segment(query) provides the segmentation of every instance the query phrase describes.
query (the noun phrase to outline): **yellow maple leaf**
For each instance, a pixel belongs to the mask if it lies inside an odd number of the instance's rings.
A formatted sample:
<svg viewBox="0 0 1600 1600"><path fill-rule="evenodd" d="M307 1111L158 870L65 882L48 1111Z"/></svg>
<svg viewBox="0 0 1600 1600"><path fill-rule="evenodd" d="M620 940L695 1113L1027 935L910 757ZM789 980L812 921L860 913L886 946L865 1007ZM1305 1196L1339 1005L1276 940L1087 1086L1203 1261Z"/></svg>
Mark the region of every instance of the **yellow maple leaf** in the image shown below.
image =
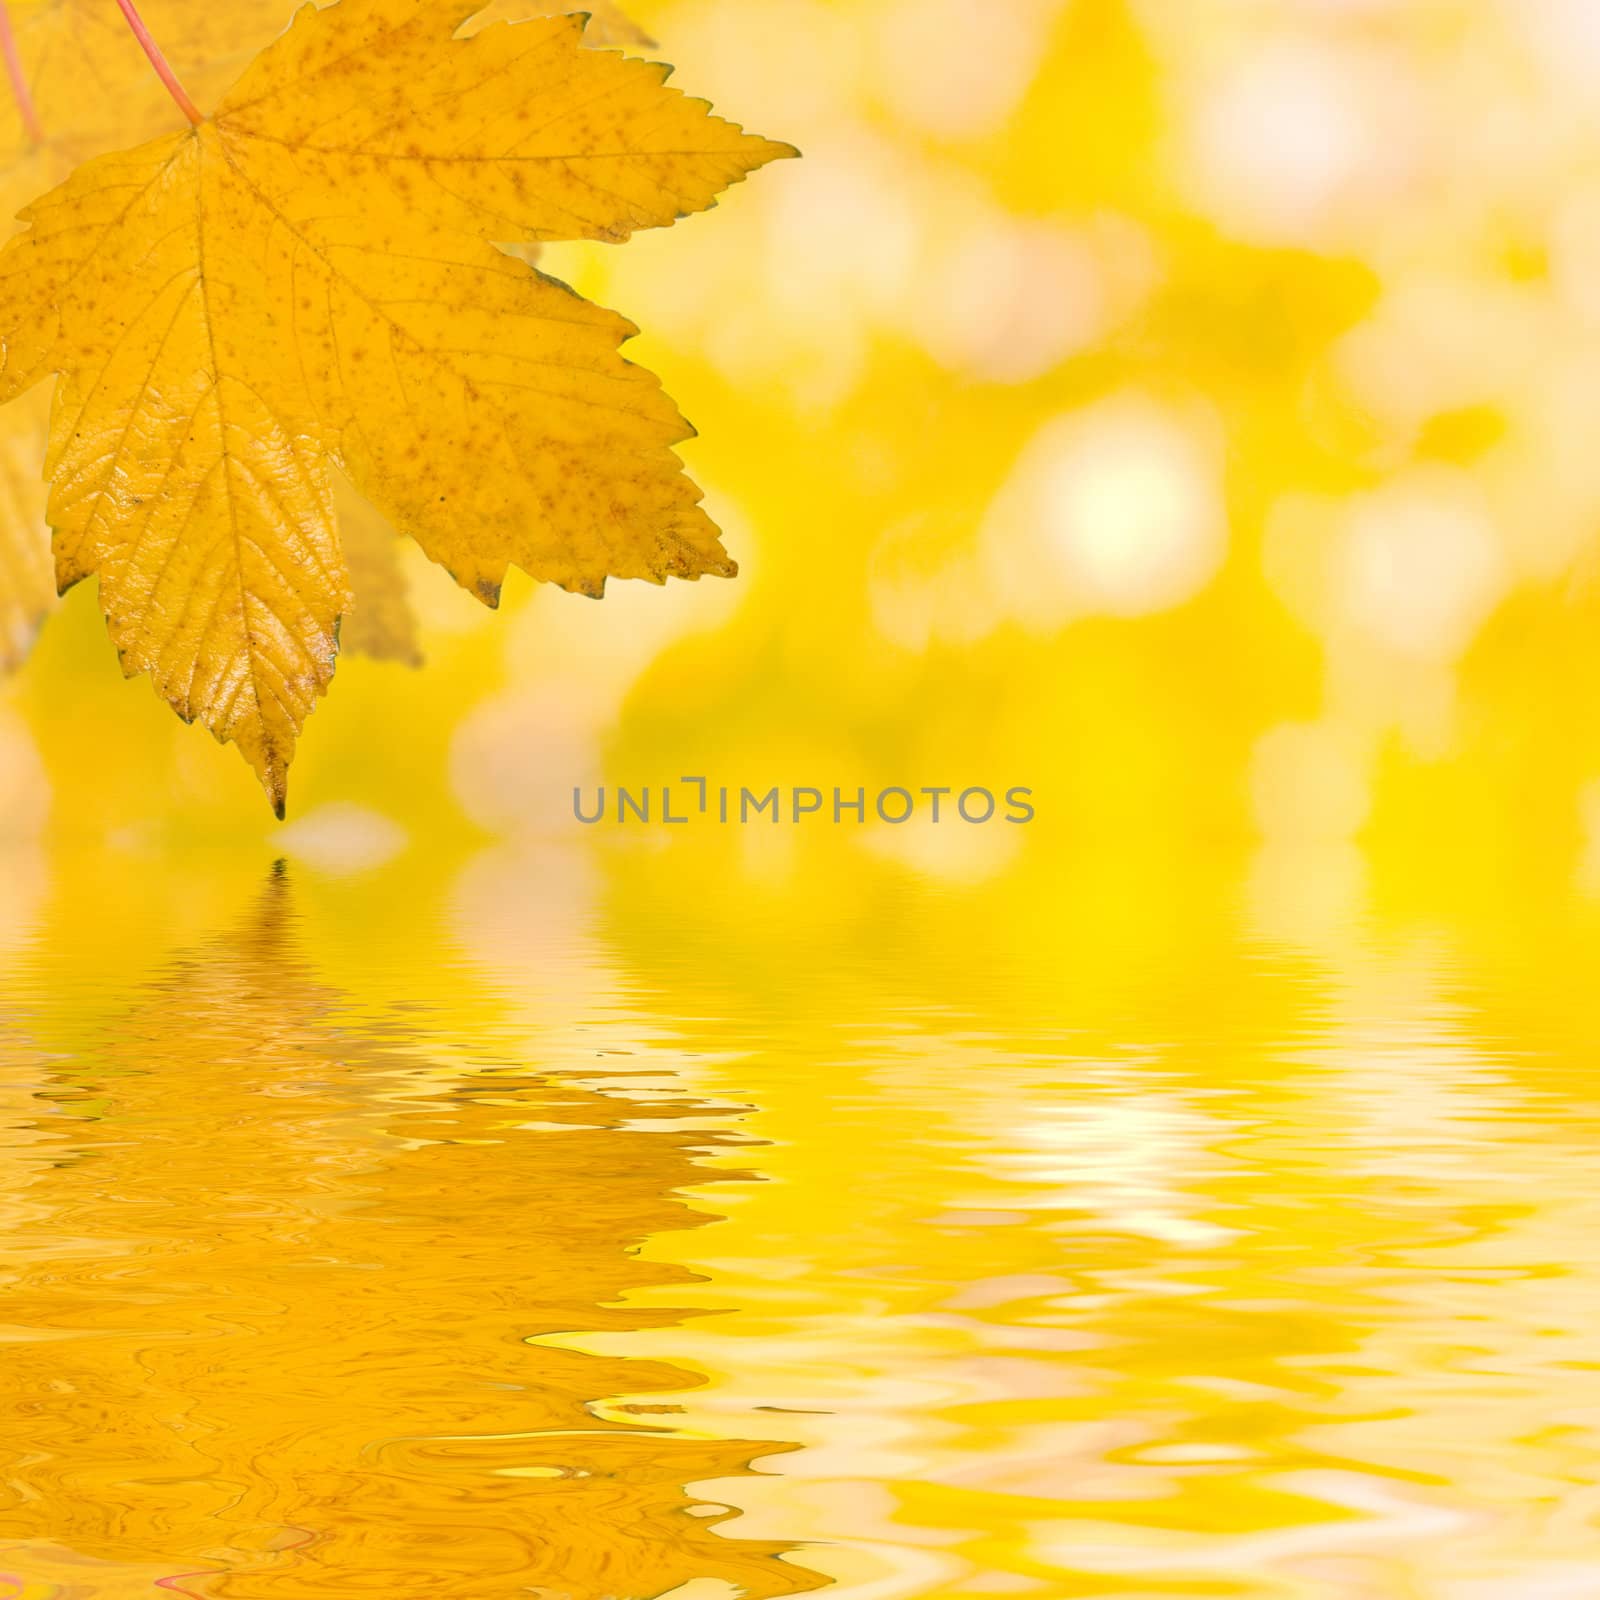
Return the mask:
<svg viewBox="0 0 1600 1600"><path fill-rule="evenodd" d="M68 165L160 135L172 126L172 103L113 0L5 0L4 15L12 33L22 95L0 98L0 167L6 170L36 151L70 158ZM286 28L304 0L140 0L139 13L193 99L202 107L221 97L258 52ZM513 22L583 10L591 15L585 41L598 47L651 46L654 42L611 0L491 0L475 9L469 32L498 21Z"/></svg>
<svg viewBox="0 0 1600 1600"><path fill-rule="evenodd" d="M18 96L0 105L0 159L9 164L36 149L76 162L165 133L172 127L172 103L113 0L5 0L21 79L32 113L32 129ZM286 27L296 7L290 0L146 0L139 9L153 33L167 43L174 66L191 92L205 102L223 93L261 48Z"/></svg>
<svg viewBox="0 0 1600 1600"><path fill-rule="evenodd" d="M665 85L666 67L581 48L582 19L562 15L455 36L473 0L342 0L322 11L309 9L255 61L210 117L137 150L97 158L23 214L28 227L0 252L0 402L59 373L48 461L58 580L63 588L96 573L110 631L128 673L146 671L175 710L241 748L281 815L296 735L332 676L338 619L351 605L349 573L336 531L329 463L343 467L362 494L487 604L495 604L508 567L596 596L610 577L731 575L735 570L671 448L691 431L653 377L618 354L633 326L493 248L493 240L621 239L711 205L721 188L792 149L747 134Z"/></svg>
<svg viewBox="0 0 1600 1600"><path fill-rule="evenodd" d="M0 12L0 26L10 28L13 69L12 93L0 95L0 217L8 223L25 202L59 182L83 159L156 136L172 126L172 103L115 6L100 0L9 0ZM42 468L48 400L43 396L0 413L0 673L19 667L54 600ZM197 93L220 93L257 51L288 23L292 8L285 0L151 0L147 16L178 43L177 58Z"/></svg>
<svg viewBox="0 0 1600 1600"><path fill-rule="evenodd" d="M17 80L9 97L0 97L0 217L10 220L27 201L63 180L80 161L166 132L172 124L172 100L115 7L106 0L0 0L0 27L11 25ZM55 598L42 471L46 406L42 401L0 413L0 675L19 668ZM224 91L259 49L289 25L296 0L149 0L140 10L153 36L174 41L173 62L178 77L202 105ZM341 651L410 664L420 663L420 648L394 541L370 506L352 497L350 511L338 505L355 600L341 630ZM586 0L591 13L583 41L591 47L653 47L654 42L611 0ZM496 21L514 22L577 10L577 6L536 0L494 0L469 23L470 32ZM536 264L541 246L512 247L524 259Z"/></svg>
<svg viewBox="0 0 1600 1600"><path fill-rule="evenodd" d="M469 21L468 32L498 21L522 21L536 16L584 12L589 18L583 41L594 49L656 49L656 41L629 16L615 0L572 0L571 4L539 4L537 0L491 0Z"/></svg>

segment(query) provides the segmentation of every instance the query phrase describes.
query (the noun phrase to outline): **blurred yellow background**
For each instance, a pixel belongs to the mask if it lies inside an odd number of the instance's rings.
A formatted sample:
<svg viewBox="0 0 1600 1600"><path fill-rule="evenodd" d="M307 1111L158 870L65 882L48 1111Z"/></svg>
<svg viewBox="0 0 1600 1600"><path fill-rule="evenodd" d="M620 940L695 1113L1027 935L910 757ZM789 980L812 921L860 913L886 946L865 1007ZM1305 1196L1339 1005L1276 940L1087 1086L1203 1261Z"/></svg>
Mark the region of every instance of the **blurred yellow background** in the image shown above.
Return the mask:
<svg viewBox="0 0 1600 1600"><path fill-rule="evenodd" d="M745 572L735 583L615 585L601 604L515 581L493 616L412 553L407 569L428 662L419 671L349 656L305 733L280 829L243 764L119 675L88 585L69 598L0 700L0 1033L9 1211L0 1268L18 1297L8 1429L26 1491L0 1498L0 1596L130 1600L157 1580L208 1596L782 1594L825 1579L850 1598L1227 1594L1254 1600L1483 1600L1592 1593L1596 1461L1593 951L1600 922L1600 561L1600 9L1573 0L687 0L636 7L685 89L805 154L733 190L715 212L617 248L552 248L542 265L645 329L628 353L658 371L702 435L683 451ZM1035 825L578 828L572 787L675 784L683 773L745 786L1030 785Z"/></svg>
<svg viewBox="0 0 1600 1600"><path fill-rule="evenodd" d="M708 772L738 783L1031 783L1045 830L1073 840L1102 835L1492 841L1533 832L1576 853L1600 823L1590 551L1600 516L1600 27L1585 0L850 0L671 0L637 8L684 88L806 155L732 191L716 212L616 247L556 247L544 266L643 326L629 354L657 370L703 435L683 451L745 572L731 584L616 586L601 604L513 582L502 615L487 615L419 557L409 567L428 660L420 672L346 656L291 777L291 823L334 805L362 837L569 828L572 785ZM87 585L50 621L32 662L4 692L0 770L9 825L123 838L265 833L260 798L234 756L174 720L141 683L122 684ZM997 870L1009 845L940 835L884 845L958 874Z"/></svg>

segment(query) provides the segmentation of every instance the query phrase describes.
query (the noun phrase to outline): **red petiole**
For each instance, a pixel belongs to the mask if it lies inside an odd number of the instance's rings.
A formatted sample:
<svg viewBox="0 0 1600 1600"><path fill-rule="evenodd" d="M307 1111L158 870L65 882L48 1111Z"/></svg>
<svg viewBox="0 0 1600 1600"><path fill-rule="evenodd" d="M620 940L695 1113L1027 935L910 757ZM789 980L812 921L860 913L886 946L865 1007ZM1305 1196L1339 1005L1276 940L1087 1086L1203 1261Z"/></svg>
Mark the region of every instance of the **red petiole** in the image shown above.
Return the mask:
<svg viewBox="0 0 1600 1600"><path fill-rule="evenodd" d="M152 66L176 103L192 123L198 126L205 120L182 86L139 14L132 0L117 0L119 7Z"/></svg>
<svg viewBox="0 0 1600 1600"><path fill-rule="evenodd" d="M25 129L31 141L36 144L43 142L44 134L23 69L11 20L4 0L0 0L0 53L3 57L7 76Z"/></svg>

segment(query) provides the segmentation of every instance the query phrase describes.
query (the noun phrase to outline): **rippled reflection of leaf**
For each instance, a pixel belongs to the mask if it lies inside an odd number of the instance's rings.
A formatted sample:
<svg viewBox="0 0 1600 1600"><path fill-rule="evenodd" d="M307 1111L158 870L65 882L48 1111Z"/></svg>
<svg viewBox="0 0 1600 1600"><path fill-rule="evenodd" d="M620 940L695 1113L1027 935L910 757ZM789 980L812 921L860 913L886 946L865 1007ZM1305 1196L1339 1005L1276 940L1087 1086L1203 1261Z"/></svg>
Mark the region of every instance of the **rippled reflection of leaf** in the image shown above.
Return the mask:
<svg viewBox="0 0 1600 1600"><path fill-rule="evenodd" d="M163 1576L177 1593L315 1600L355 1592L487 1600L549 1591L580 1600L661 1594L697 1578L719 1578L749 1595L776 1596L818 1586L774 1544L719 1536L685 1484L743 1474L772 1444L675 1435L670 1412L633 1417L605 1403L686 1388L697 1380L673 1366L538 1344L545 1334L671 1324L678 1314L624 1304L629 1291L687 1276L635 1253L646 1237L703 1222L675 1193L705 1176L693 1154L717 1136L679 1126L698 1107L684 1099L640 1103L519 1065L475 1070L428 1059L399 1012L362 1017L313 970L298 941L293 883L279 870L239 925L166 962L137 1003L64 1058L42 1056L9 1035L3 1049L34 1095L11 1096L7 1159L19 1194L0 1258L8 1282L0 1451L0 1568L45 1572L83 1596L110 1596Z"/></svg>

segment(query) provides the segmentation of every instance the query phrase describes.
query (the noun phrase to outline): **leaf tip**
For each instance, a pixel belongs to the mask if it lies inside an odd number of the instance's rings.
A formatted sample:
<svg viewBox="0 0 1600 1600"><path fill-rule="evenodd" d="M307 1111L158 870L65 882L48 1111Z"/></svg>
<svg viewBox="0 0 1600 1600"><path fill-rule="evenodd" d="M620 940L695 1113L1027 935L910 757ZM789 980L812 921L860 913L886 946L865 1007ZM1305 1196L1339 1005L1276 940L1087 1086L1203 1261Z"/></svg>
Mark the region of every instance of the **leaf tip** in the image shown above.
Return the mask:
<svg viewBox="0 0 1600 1600"><path fill-rule="evenodd" d="M258 767L257 772L276 820L282 822L286 819L287 805L287 764L270 754L264 767Z"/></svg>

